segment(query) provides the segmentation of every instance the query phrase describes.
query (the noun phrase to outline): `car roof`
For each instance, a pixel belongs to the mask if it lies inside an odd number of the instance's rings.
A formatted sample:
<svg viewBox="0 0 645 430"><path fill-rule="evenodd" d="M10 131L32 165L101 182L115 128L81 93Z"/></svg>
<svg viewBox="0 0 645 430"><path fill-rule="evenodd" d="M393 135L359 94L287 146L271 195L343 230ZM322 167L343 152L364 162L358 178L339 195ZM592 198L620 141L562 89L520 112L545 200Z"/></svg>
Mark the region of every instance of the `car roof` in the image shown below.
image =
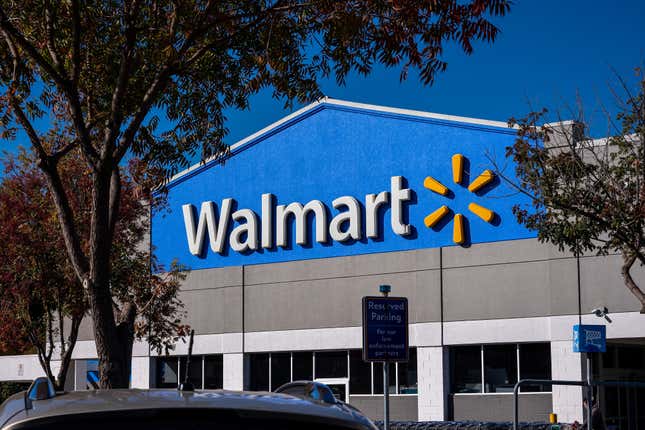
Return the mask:
<svg viewBox="0 0 645 430"><path fill-rule="evenodd" d="M300 415L347 422L354 425L360 424L367 429L375 428L367 418L341 403L331 404L295 397L290 395L265 392L252 392L219 390L190 392L166 389L116 389L114 390L96 390L61 393L51 399L32 401L32 409L25 409L25 393L20 393L9 398L0 408L0 428L26 420L78 414L121 411L129 411L150 409L195 408L267 412Z"/></svg>

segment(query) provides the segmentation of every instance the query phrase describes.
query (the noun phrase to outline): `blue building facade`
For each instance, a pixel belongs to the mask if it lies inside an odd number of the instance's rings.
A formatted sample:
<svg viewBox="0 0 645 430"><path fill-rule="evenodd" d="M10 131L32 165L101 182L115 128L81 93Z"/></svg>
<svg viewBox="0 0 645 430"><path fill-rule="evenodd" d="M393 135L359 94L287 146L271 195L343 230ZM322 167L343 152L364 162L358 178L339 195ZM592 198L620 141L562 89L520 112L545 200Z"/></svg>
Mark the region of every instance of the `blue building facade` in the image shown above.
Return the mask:
<svg viewBox="0 0 645 430"><path fill-rule="evenodd" d="M279 125L235 146L226 162L211 161L171 181L168 187L168 210L154 211L152 241L160 262L167 267L175 259L194 270L211 268L433 248L530 238L536 235L518 224L512 212L513 205L529 205L528 199L513 188L514 168L505 157L505 149L514 142L514 130L500 124L491 125L395 112L387 112L324 101L289 118ZM443 206L445 213L430 228L425 219ZM474 191L471 186L481 174L491 181ZM474 212L471 203L488 210L489 220ZM456 217L461 225L462 237L455 244ZM443 193L428 187L427 177L433 179ZM453 163L455 156L462 156L459 166Z"/></svg>

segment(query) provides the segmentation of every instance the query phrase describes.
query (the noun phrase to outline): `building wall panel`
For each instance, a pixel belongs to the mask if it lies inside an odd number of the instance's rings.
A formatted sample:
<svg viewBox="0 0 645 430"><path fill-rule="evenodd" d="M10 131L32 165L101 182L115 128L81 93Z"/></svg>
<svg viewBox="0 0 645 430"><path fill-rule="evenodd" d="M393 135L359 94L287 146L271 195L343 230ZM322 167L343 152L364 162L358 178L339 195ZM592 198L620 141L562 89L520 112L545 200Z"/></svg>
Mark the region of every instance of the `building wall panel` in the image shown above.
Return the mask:
<svg viewBox="0 0 645 430"><path fill-rule="evenodd" d="M621 312L640 311L640 304L636 298L627 288L621 275L621 269L623 262L621 255L611 255L609 256L591 256L581 258L581 273L582 307L583 313L589 313L592 309L606 306L611 313ZM634 280L641 289L645 288L645 271L637 261L632 268L631 273Z"/></svg>
<svg viewBox="0 0 645 430"><path fill-rule="evenodd" d="M577 289L577 272L575 259L541 260L526 262L503 263L443 269L444 320L449 321L542 316L550 316L556 314L573 314L578 312Z"/></svg>
<svg viewBox="0 0 645 430"><path fill-rule="evenodd" d="M513 396L509 394L496 394L474 395L452 395L454 420L501 421L512 421L513 417ZM529 394L520 395L519 404L519 419L522 421L535 421L548 422L552 406L552 398L551 393L533 393Z"/></svg>
<svg viewBox="0 0 645 430"><path fill-rule="evenodd" d="M189 290L180 292L179 297L184 303L187 316L184 320L187 323L199 334L229 333L242 331L242 316L241 312L242 302L242 287L225 287L223 288Z"/></svg>
<svg viewBox="0 0 645 430"><path fill-rule="evenodd" d="M390 396L390 420L395 421L416 421L418 418L418 400L417 396L410 396ZM383 396L350 396L349 403L360 410L372 420L383 420Z"/></svg>
<svg viewBox="0 0 645 430"><path fill-rule="evenodd" d="M383 283L393 285L393 295L408 297L411 311L409 317L411 323L440 321L439 271L434 270L341 278L298 281L249 286L245 290L245 330L250 332L258 331L360 326L362 322L361 305L361 297L368 295L378 295L378 286Z"/></svg>
<svg viewBox="0 0 645 430"><path fill-rule="evenodd" d="M439 249L422 249L424 250L369 254L354 256L307 260L292 262L245 266L245 285L279 283L293 281L312 280L377 275L388 273L395 273L435 269L439 269Z"/></svg>
<svg viewBox="0 0 645 430"><path fill-rule="evenodd" d="M193 270L188 273L187 277L182 283L182 290L187 291L187 290L210 289L237 286L242 286L242 267L238 266L236 267L228 267L212 269Z"/></svg>

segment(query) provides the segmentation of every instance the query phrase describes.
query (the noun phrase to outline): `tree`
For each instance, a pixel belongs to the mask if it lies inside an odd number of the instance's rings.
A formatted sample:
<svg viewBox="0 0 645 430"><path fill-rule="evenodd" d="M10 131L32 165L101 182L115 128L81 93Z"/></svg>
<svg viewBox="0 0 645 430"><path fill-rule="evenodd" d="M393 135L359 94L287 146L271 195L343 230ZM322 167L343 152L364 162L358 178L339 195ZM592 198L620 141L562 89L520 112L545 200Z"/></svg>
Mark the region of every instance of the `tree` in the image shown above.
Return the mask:
<svg viewBox="0 0 645 430"><path fill-rule="evenodd" d="M18 157L8 157L4 162L6 175L0 185L0 235L9 246L0 247L0 350L13 350L19 352L34 350L45 373L59 390L63 389L81 322L88 310L87 297L69 262L54 205L49 192L44 175L24 150ZM180 320L182 304L177 297L180 282L186 274L174 266L161 274L150 274L150 258L148 249L142 246L149 227L148 206L138 193L139 186L129 173L121 177L121 199L119 221L115 227L114 245L112 249L110 286L117 313L123 316L117 327L128 341L126 347L131 348L135 338L145 338L159 351L170 345L187 330ZM69 203L76 215L74 226L86 238L88 227L82 224L91 200L90 174L77 150L71 152L59 166L64 185L69 194ZM52 371L52 359L60 359L61 363L56 377ZM132 161L128 172L136 172L137 162Z"/></svg>
<svg viewBox="0 0 645 430"><path fill-rule="evenodd" d="M323 78L333 75L340 84L352 70L367 75L375 63L401 67L403 80L410 69L417 70L423 83L430 84L447 65L441 58L444 45L453 41L470 54L476 41L492 42L499 31L488 19L509 12L509 0L356 0L339 2L334 0L196 1L174 0L84 1L25 0L20 2L2 2L0 9L0 78L4 92L0 100L0 122L6 138L14 137L18 126L27 134L56 206L71 267L88 294L99 361L100 385L105 388L127 386L129 354L116 323L123 317L114 314L110 289L112 244L119 212L121 166L126 156L138 156L149 168L165 171L166 177L187 166L193 157L226 157L224 108L247 108L249 97L262 88L273 88L273 95L287 103L312 101L322 96L318 83ZM79 147L91 176L92 199L85 220L90 230L85 239L74 224L75 215L58 164L74 149ZM33 124L37 118L46 118L50 125L45 133ZM48 150L42 143L43 135L50 135L54 144Z"/></svg>
<svg viewBox="0 0 645 430"><path fill-rule="evenodd" d="M645 313L645 294L632 278L631 271L635 263L645 264L645 77L641 69L637 69L638 84L634 93L622 79L621 84L625 94L615 121L609 118L612 129L610 135L602 141L585 138L585 124L581 121L571 128L540 125L548 111L533 112L519 120L511 119L509 124L517 126L517 138L513 146L507 148L507 155L515 161L518 183L514 183L517 189L533 198L530 207L515 207L514 212L519 222L538 232L538 239L556 244L562 250L566 248L577 255L587 252L605 255L611 252L621 253L623 260L621 274L628 289L641 303L641 313Z"/></svg>

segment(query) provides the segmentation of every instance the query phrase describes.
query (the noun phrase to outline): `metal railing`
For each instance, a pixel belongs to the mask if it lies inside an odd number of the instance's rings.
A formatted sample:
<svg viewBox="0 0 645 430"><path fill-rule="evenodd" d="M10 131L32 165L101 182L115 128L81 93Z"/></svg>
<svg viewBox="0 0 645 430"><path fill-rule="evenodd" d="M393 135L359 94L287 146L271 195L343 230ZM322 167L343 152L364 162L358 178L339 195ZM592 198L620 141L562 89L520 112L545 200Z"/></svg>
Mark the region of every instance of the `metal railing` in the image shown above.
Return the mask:
<svg viewBox="0 0 645 430"><path fill-rule="evenodd" d="M591 391L593 386L617 386L624 387L645 388L645 382L635 381L612 381L592 380L591 382L583 381L556 380L534 379L524 379L517 382L514 387L513 394L513 430L518 430L519 418L519 389L522 385L526 385L530 384L535 385L553 385L576 386L586 387L587 391L587 399L592 399ZM588 429L591 429L591 421L588 417L587 423ZM588 408L588 416L590 415L591 404Z"/></svg>

